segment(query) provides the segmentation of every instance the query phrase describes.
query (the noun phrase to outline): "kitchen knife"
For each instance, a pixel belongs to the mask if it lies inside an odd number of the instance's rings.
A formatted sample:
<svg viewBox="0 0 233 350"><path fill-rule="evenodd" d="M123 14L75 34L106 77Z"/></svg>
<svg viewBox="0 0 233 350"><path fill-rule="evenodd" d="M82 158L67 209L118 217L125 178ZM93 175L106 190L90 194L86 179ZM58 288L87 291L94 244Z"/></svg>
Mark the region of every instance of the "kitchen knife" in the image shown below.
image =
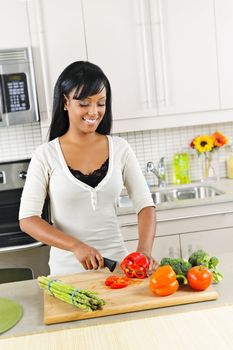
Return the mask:
<svg viewBox="0 0 233 350"><path fill-rule="evenodd" d="M104 257L103 260L104 258L104 266L108 268L111 272L113 272L117 264L117 261Z"/></svg>

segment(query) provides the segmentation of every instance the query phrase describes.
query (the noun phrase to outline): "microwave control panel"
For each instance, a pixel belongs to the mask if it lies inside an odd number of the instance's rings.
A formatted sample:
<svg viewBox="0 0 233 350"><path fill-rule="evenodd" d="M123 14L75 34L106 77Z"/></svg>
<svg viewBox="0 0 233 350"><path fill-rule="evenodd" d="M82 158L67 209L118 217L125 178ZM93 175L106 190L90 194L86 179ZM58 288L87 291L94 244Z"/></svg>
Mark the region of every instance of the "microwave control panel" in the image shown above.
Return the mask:
<svg viewBox="0 0 233 350"><path fill-rule="evenodd" d="M9 113L23 111L30 109L29 97L27 84L26 73L16 73L14 74L2 74L0 77L0 87L2 91L2 95L4 100L3 107L3 113Z"/></svg>

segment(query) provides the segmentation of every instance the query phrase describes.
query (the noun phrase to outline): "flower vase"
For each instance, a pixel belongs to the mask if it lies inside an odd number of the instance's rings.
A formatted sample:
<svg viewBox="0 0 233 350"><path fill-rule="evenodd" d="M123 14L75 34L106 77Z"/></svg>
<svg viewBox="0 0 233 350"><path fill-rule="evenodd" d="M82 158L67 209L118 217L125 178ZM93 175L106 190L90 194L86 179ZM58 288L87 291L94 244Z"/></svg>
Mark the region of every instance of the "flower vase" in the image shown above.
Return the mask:
<svg viewBox="0 0 233 350"><path fill-rule="evenodd" d="M219 179L219 165L218 154L215 152L203 152L201 156L202 177L201 180L203 182L211 180L218 181Z"/></svg>

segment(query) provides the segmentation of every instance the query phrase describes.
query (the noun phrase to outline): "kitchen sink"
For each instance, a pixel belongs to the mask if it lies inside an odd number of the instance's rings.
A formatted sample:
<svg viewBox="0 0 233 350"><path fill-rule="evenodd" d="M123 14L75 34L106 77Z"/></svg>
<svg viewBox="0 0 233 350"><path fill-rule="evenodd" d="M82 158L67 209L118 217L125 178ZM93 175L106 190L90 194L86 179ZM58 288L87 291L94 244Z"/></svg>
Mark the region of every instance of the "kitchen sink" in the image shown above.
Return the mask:
<svg viewBox="0 0 233 350"><path fill-rule="evenodd" d="M193 186L181 188L177 188L163 189L152 192L151 195L155 204L160 204L168 202L172 202L191 199L193 200L198 199L204 199L217 196L224 194L224 192L219 190L214 187L207 185L196 185L198 186ZM120 197L118 201L118 207L132 207L132 202L127 194Z"/></svg>

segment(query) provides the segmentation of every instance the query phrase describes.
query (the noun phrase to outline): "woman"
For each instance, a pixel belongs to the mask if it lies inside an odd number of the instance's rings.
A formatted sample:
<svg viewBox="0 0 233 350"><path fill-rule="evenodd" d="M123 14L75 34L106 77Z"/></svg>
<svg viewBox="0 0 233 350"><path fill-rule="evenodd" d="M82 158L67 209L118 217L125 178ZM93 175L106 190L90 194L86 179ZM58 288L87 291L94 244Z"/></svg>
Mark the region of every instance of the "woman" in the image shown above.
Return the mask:
<svg viewBox="0 0 233 350"><path fill-rule="evenodd" d="M150 257L155 233L155 211L153 202L143 175L137 162L136 158L129 145L124 139L114 136L109 136L112 122L111 101L111 90L109 82L102 70L97 66L88 62L79 61L71 64L62 72L58 79L54 90L53 113L49 141L38 147L33 156L29 166L28 173L22 196L19 216L21 229L36 239L51 246L49 265L52 275L70 274L104 267L103 257L121 261L128 253L123 240L117 220L116 209L117 200L124 184L133 202L138 218L139 241L137 249ZM49 195L53 225L48 224L41 217L42 208L47 194Z"/></svg>

